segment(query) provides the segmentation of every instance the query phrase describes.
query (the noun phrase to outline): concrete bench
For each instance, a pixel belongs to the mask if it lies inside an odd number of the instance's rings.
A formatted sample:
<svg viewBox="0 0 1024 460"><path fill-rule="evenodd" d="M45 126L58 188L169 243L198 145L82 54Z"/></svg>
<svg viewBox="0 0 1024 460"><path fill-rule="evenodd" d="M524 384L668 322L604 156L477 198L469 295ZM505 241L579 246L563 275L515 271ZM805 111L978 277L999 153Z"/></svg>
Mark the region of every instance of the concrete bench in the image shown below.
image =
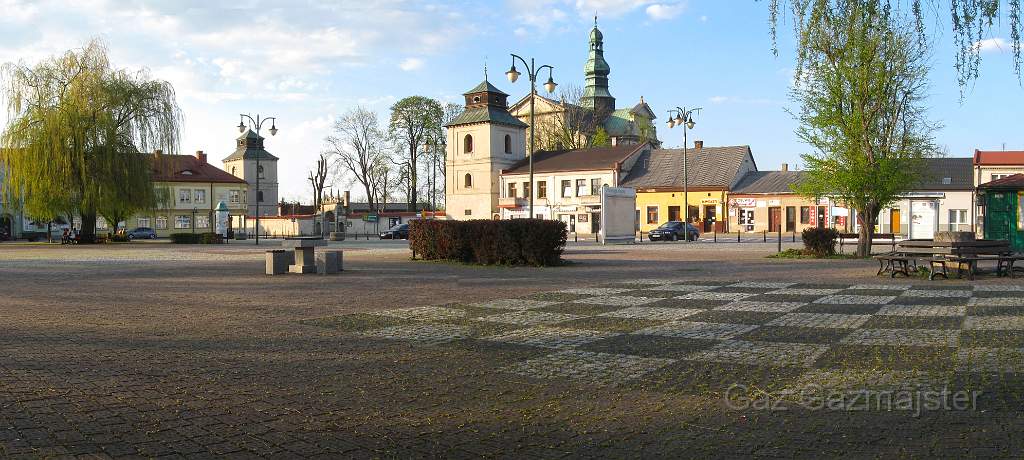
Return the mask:
<svg viewBox="0 0 1024 460"><path fill-rule="evenodd" d="M287 273L289 265L293 264L293 259L291 255L288 251L281 249L276 250L270 250L266 251L266 275L278 275Z"/></svg>
<svg viewBox="0 0 1024 460"><path fill-rule="evenodd" d="M322 274L337 274L343 270L343 250L324 250L316 253L316 265L317 273Z"/></svg>

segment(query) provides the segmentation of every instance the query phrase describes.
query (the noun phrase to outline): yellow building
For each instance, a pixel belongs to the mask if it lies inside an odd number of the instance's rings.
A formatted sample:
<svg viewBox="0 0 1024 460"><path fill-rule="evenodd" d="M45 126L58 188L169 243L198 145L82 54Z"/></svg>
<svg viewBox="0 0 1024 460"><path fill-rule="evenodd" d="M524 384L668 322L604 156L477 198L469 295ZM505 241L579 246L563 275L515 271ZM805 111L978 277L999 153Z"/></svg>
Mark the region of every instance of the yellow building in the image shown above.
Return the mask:
<svg viewBox="0 0 1024 460"><path fill-rule="evenodd" d="M152 176L153 184L164 198L155 210L131 217L125 223L125 229L130 230L137 227L146 227L154 229L159 237L166 237L173 233L203 233L215 231L214 211L221 200L228 206L230 216L229 222L242 220L246 214L246 199L248 183L208 163L206 154L200 151L193 155L174 155L156 154Z"/></svg>
<svg viewBox="0 0 1024 460"><path fill-rule="evenodd" d="M636 218L638 230L647 232L667 222L686 220L692 223L703 232L730 232L729 221L728 193L747 173L758 170L749 146L703 147L702 142L697 141L694 148L688 150L684 177L683 149L661 149L647 152L640 158L621 185L634 188L637 192Z"/></svg>

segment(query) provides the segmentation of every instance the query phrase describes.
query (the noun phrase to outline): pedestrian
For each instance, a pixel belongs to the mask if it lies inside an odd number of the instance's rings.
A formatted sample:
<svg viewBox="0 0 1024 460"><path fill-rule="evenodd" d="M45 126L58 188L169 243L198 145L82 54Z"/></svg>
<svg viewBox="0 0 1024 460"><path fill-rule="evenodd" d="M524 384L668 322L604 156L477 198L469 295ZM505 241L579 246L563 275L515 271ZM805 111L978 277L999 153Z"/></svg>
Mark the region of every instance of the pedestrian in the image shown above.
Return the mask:
<svg viewBox="0 0 1024 460"><path fill-rule="evenodd" d="M69 242L69 232L68 228L64 228L66 229L63 229L61 243L62 245L70 243Z"/></svg>
<svg viewBox="0 0 1024 460"><path fill-rule="evenodd" d="M74 227L72 227L69 233L69 244L77 244L77 233Z"/></svg>

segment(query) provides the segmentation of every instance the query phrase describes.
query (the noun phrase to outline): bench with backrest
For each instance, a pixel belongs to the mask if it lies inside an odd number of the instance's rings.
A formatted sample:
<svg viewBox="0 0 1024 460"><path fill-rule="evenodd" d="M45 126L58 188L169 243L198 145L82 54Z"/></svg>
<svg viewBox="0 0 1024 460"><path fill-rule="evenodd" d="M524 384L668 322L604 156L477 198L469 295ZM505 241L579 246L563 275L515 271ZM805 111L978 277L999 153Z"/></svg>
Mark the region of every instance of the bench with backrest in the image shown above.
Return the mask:
<svg viewBox="0 0 1024 460"><path fill-rule="evenodd" d="M978 263L984 261L996 262L996 273L1000 276L1013 276L1014 263L1024 258L1013 253L1008 241L1002 240L950 241L920 240L906 240L899 243L896 251L886 256L889 270L894 278L897 272L909 277L909 261L923 260L929 263L931 273L929 279L940 276L948 279L948 268L952 266L956 271L957 277L961 277L965 271L972 280L977 272ZM876 257L882 266L883 259ZM880 269L879 275L886 270Z"/></svg>
<svg viewBox="0 0 1024 460"><path fill-rule="evenodd" d="M886 244L891 245L891 252L896 252L896 235L892 233L873 233L872 244ZM859 243L859 233L839 233L839 245L840 253L843 253L843 245L855 245Z"/></svg>

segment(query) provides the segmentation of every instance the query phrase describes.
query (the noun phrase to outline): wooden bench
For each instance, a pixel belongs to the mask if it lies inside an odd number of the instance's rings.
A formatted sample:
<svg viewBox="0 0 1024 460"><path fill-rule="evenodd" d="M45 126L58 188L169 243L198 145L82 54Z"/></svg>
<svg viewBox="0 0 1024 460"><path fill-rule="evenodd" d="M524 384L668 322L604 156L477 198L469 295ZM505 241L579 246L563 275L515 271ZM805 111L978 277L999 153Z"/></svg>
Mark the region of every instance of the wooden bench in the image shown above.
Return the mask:
<svg viewBox="0 0 1024 460"><path fill-rule="evenodd" d="M913 271L917 270L916 262L915 258L906 254L898 252L889 252L889 253L873 256L874 259L879 261L879 269L876 275L881 275L889 271L891 278L895 278L896 274L902 274L906 277L910 277L911 265L913 263Z"/></svg>
<svg viewBox="0 0 1024 460"><path fill-rule="evenodd" d="M917 257L928 260L931 272L929 279L933 280L937 275L949 279L948 268L952 265L956 270L957 277L962 279L963 273L967 273L969 279L973 280L975 276L979 262L990 261L996 262L996 270L997 276L1013 276L1014 265L1017 260L1024 259L1022 256L1014 255L1008 241L1004 240L946 241L922 240L906 240L899 243L898 252L907 257Z"/></svg>

